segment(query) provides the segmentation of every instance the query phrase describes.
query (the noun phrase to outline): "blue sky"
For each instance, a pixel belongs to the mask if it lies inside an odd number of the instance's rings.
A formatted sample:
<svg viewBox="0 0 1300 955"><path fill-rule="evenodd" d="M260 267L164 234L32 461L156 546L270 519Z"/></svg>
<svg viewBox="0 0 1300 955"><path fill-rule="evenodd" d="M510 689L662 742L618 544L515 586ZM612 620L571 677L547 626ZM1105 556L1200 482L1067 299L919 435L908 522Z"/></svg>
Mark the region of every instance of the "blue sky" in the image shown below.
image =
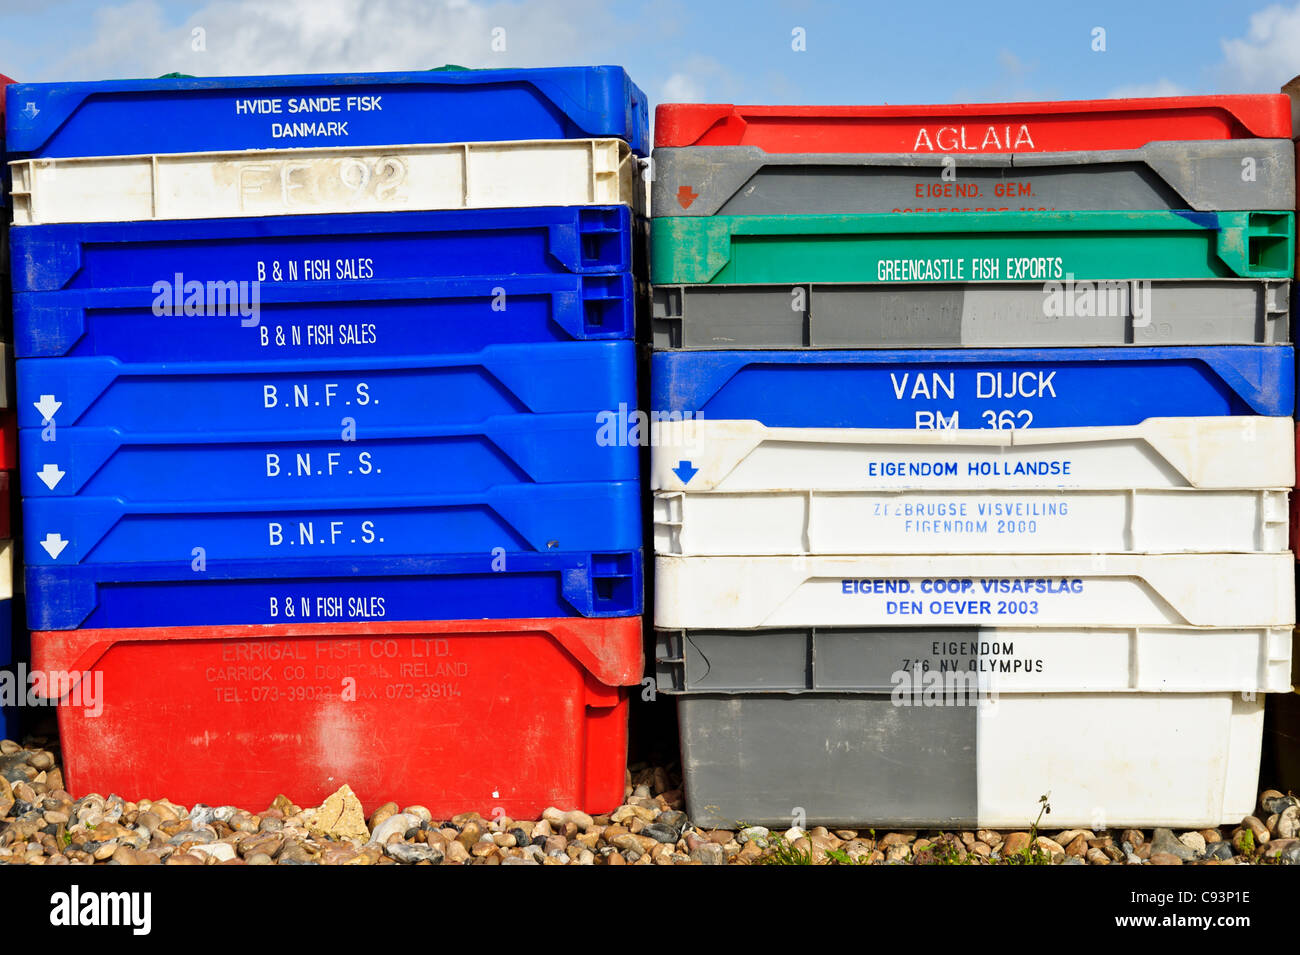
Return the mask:
<svg viewBox="0 0 1300 955"><path fill-rule="evenodd" d="M1099 2L885 2L835 3L818 0L759 0L755 2L539 0L525 3L470 0L135 0L120 2L0 0L0 71L21 80L42 81L150 76L173 70L201 75L310 71L419 69L451 62L477 67L610 63L624 64L654 102L677 100L794 103L936 102L1224 92L1271 92L1300 71L1300 2L1273 4L1211 0ZM804 30L806 50L792 49L795 28ZM1104 29L1105 51L1093 50L1095 28Z"/></svg>

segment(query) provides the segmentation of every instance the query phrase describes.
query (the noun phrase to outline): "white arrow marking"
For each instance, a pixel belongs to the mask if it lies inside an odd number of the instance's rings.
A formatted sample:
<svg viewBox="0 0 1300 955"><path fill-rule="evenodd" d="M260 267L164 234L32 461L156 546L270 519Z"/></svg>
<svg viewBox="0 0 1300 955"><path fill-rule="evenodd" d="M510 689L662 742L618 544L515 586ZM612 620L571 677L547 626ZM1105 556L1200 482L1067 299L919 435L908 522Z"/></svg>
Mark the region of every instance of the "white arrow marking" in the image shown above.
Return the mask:
<svg viewBox="0 0 1300 955"><path fill-rule="evenodd" d="M56 464L50 463L46 463L37 475L49 489L53 490L66 473L58 468Z"/></svg>
<svg viewBox="0 0 1300 955"><path fill-rule="evenodd" d="M59 533L47 533L44 539L40 542L41 546L45 549L52 559L57 559L69 542L63 539Z"/></svg>
<svg viewBox="0 0 1300 955"><path fill-rule="evenodd" d="M62 407L62 402L56 400L54 395L43 394L38 402L33 403L34 407L41 413L43 419L42 423L47 424L52 421L54 414Z"/></svg>

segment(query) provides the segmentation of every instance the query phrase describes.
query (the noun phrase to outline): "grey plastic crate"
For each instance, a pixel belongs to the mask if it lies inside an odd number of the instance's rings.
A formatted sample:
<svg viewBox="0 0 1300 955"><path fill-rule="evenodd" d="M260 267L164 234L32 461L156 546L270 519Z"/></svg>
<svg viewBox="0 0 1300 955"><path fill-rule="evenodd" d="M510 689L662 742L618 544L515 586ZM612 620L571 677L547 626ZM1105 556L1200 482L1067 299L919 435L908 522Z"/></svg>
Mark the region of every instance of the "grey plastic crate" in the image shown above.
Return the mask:
<svg viewBox="0 0 1300 955"><path fill-rule="evenodd" d="M961 346L1023 346L1284 344L1289 342L1290 280L1221 280L1060 284L1060 288L1008 283L958 283L934 285L763 285L657 286L652 291L652 340L656 349L839 348Z"/></svg>
<svg viewBox="0 0 1300 955"><path fill-rule="evenodd" d="M885 213L914 211L1127 210L1290 210L1295 208L1295 153L1290 140L1256 140L1154 142L1139 149L1048 153L945 155L939 154L770 154L751 146L661 148L653 151L652 216Z"/></svg>
<svg viewBox="0 0 1300 955"><path fill-rule="evenodd" d="M688 815L698 828L732 828L741 823L784 829L793 825L801 808L806 813L806 826L871 826L901 828L973 826L978 823L977 718L972 707L895 707L888 695L732 695L697 694L677 698L678 718Z"/></svg>

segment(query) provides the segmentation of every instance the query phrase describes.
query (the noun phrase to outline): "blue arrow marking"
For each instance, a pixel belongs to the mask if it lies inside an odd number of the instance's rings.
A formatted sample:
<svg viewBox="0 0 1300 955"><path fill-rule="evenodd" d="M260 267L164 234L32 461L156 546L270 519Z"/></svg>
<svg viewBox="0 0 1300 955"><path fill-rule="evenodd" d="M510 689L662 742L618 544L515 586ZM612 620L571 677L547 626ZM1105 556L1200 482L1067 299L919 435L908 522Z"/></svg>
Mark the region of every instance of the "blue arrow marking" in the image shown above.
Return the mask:
<svg viewBox="0 0 1300 955"><path fill-rule="evenodd" d="M688 484L699 470L691 465L691 462L683 460L679 464L673 471L679 478L683 484Z"/></svg>

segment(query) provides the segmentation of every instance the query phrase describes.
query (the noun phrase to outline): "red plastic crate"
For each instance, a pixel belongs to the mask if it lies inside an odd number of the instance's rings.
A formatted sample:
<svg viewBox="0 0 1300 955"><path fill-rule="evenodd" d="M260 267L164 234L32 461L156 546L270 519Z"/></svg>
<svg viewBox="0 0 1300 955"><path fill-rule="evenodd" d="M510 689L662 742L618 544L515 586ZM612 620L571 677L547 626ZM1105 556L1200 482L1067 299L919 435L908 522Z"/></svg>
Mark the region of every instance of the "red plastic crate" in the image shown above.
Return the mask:
<svg viewBox="0 0 1300 955"><path fill-rule="evenodd" d="M387 801L425 805L437 819L468 811L535 819L550 805L604 813L621 804L624 795L629 691L643 676L640 617L281 625L33 632L32 663L35 670L102 674L102 712L94 716L96 695L60 699L59 720L66 786L76 797L92 792L262 810L281 792L301 806L314 806L347 782L369 813Z"/></svg>
<svg viewBox="0 0 1300 955"><path fill-rule="evenodd" d="M0 410L0 471L7 471L15 469L17 465L17 437L16 416L14 410L10 408Z"/></svg>
<svg viewBox="0 0 1300 955"><path fill-rule="evenodd" d="M656 108L655 147L750 145L775 153L879 152L994 153L1137 148L1154 141L1292 137L1289 97L1277 94L987 104L834 106L739 106L727 104L661 104Z"/></svg>

